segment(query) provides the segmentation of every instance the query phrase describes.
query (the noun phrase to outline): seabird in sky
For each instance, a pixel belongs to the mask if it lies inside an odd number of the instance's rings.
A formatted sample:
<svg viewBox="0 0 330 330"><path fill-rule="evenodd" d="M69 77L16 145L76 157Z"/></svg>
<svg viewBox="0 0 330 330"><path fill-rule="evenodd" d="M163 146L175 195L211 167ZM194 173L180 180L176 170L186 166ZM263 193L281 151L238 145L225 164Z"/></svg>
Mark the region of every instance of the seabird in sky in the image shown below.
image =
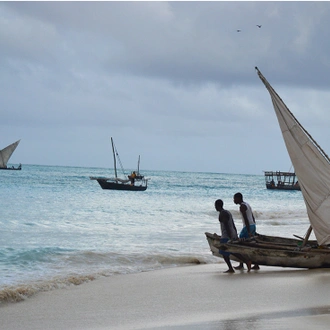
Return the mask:
<svg viewBox="0 0 330 330"><path fill-rule="evenodd" d="M259 28L261 28L262 25L255 25Z"/></svg>

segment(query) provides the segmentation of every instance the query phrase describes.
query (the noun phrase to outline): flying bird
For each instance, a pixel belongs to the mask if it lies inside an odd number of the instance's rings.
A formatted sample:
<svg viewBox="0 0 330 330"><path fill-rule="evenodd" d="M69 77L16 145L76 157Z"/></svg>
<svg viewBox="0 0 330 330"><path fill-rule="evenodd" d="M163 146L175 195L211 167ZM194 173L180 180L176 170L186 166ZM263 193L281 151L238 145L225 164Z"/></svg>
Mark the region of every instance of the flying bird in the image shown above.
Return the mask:
<svg viewBox="0 0 330 330"><path fill-rule="evenodd" d="M241 30L239 29L237 29L237 32L241 32Z"/></svg>
<svg viewBox="0 0 330 330"><path fill-rule="evenodd" d="M255 25L259 28L261 28L262 25Z"/></svg>

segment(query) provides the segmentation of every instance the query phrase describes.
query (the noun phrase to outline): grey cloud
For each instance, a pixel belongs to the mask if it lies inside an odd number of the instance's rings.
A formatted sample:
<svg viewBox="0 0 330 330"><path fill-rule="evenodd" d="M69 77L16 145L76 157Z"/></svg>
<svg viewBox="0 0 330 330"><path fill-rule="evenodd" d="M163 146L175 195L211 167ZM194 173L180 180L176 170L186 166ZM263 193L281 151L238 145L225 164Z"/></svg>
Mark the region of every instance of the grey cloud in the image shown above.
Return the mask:
<svg viewBox="0 0 330 330"><path fill-rule="evenodd" d="M1 2L0 7L0 81L2 146L22 138L22 143L15 153L18 162L90 166L108 166L111 161L103 158L104 151L109 145L109 138L112 134L125 150L130 150L132 137L143 153L147 168L154 169L203 170L259 173L268 166L287 169L288 160L268 95L253 69L257 65L290 108L315 132L318 142L327 144L328 124L330 119L327 109L329 97L329 42L327 37L330 21L329 2ZM223 145L228 156L225 164L219 160ZM84 156L88 147L90 157ZM46 157L39 155L50 150ZM127 162L132 154L127 151Z"/></svg>

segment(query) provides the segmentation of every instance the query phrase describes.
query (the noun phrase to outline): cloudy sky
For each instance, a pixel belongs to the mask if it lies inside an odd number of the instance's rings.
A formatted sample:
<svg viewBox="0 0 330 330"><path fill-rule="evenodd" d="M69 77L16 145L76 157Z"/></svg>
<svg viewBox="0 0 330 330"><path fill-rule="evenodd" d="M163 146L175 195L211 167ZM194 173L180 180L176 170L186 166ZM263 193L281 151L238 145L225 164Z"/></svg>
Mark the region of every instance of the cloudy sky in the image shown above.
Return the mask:
<svg viewBox="0 0 330 330"><path fill-rule="evenodd" d="M290 109L326 152L330 153L330 40L328 36L330 28L330 2L0 2L0 149L21 138L20 144L11 159L11 163L97 167L113 167L110 138L113 137L125 169L136 168L137 158L141 154L141 169L251 174L263 174L264 170L290 170L291 165L268 93L256 74L254 67L258 67L282 98Z"/></svg>

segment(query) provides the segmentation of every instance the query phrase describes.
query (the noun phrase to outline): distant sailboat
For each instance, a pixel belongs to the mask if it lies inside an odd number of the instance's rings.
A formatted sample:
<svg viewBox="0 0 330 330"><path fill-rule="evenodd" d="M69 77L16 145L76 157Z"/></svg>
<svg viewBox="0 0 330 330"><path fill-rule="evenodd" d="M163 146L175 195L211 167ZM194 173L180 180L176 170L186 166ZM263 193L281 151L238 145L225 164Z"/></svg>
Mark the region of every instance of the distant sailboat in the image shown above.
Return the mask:
<svg viewBox="0 0 330 330"><path fill-rule="evenodd" d="M113 155L115 178L97 177L90 177L91 180L96 180L102 188L102 189L115 190L141 191L145 191L147 188L147 183L148 179L145 179L144 176L139 173L140 155L138 161L138 167L137 174L134 170L128 177L128 179L124 179L118 178L117 171L117 157L123 171L124 172L118 153L111 136L111 140ZM141 184L134 184L138 182Z"/></svg>
<svg viewBox="0 0 330 330"><path fill-rule="evenodd" d="M14 166L10 167L7 167L7 164L10 158L18 145L20 141L19 139L18 141L17 141L13 143L1 150L0 151L0 170L21 170L21 163L16 169Z"/></svg>

